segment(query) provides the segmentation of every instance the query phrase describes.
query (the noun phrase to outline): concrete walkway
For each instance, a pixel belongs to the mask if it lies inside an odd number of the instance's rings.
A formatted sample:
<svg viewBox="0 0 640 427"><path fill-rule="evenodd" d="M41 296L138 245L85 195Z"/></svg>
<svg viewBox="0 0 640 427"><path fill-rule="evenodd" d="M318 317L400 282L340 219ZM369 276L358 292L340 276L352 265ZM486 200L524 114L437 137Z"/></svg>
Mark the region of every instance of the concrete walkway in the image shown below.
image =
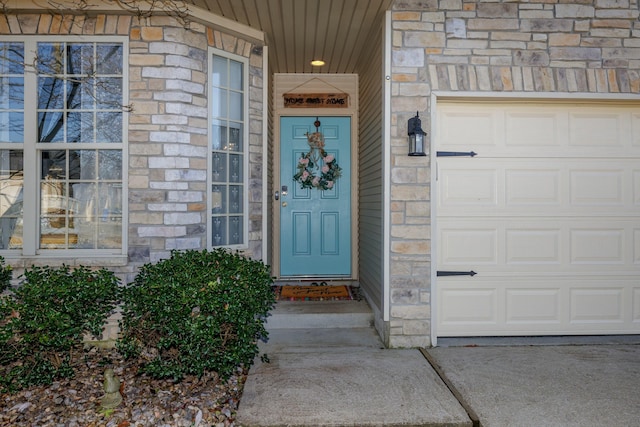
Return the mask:
<svg viewBox="0 0 640 427"><path fill-rule="evenodd" d="M271 363L258 362L251 368L243 393L237 419L238 425L245 427L258 426L471 426L470 420L461 406L418 350L381 350L379 341L371 329L290 329L273 333L267 351Z"/></svg>
<svg viewBox="0 0 640 427"><path fill-rule="evenodd" d="M615 427L640 426L640 344L631 340L611 342L595 338L583 345L567 345L551 340L525 339L517 345L502 345L505 341L492 341L470 346L441 347L425 350L414 349L396 350L383 349L375 331L357 319L355 328L342 320L336 325L321 319L314 319L323 327L313 328L301 321L302 328L270 329L270 341L261 347L271 359L270 363L257 362L250 370L237 416L237 426L382 426L548 426ZM283 318L275 318L271 324L286 323ZM341 319L339 313L330 317Z"/></svg>

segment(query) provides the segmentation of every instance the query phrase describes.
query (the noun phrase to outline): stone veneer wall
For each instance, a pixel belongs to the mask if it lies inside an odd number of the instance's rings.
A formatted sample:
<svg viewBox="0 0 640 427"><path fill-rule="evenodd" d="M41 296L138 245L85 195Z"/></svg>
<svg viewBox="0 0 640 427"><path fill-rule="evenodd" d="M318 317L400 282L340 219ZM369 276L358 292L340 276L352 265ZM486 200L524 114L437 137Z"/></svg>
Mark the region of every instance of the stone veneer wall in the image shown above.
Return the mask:
<svg viewBox="0 0 640 427"><path fill-rule="evenodd" d="M126 263L98 257L29 259L11 259L16 278L27 265L81 264L106 267L117 273L123 283L132 281L140 265L169 257L171 249L200 249L206 247L207 196L209 192L206 185L209 152L208 131L208 46L249 58L249 184L247 189L249 197L249 246L245 253L255 259L262 259L262 170L263 166L262 147L264 140L262 133L263 88L262 48L244 40L198 23L191 23L188 29L178 20L168 16L155 16L140 19L127 15L91 15L55 13L12 14L8 12L0 16L0 35L106 35L129 36L129 101L134 110L129 114L128 147L129 156L124 165L129 173L128 259ZM104 338L115 338L117 331L117 317L111 321Z"/></svg>
<svg viewBox="0 0 640 427"><path fill-rule="evenodd" d="M396 0L392 12L392 122L391 257L391 293L390 346L430 346L431 320L430 281L431 258L430 195L430 157L407 157L407 120L419 110L424 130L430 135L431 96L434 91L500 93L518 93L525 97L530 93L640 94L640 26L637 0L536 0L516 1L462 0Z"/></svg>

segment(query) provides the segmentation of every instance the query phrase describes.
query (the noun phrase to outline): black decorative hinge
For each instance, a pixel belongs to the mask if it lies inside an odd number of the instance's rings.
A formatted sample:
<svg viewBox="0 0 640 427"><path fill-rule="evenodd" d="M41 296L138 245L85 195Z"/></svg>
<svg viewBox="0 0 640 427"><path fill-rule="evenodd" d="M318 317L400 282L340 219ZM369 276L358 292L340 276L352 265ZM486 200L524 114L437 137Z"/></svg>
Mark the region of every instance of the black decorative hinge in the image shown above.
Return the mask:
<svg viewBox="0 0 640 427"><path fill-rule="evenodd" d="M438 277L443 276L475 276L477 273L473 271L463 272L465 271L437 271L437 275Z"/></svg>
<svg viewBox="0 0 640 427"><path fill-rule="evenodd" d="M477 153L473 152L474 151L466 152L461 152L441 151L437 151L436 153L437 157L473 157L477 155Z"/></svg>

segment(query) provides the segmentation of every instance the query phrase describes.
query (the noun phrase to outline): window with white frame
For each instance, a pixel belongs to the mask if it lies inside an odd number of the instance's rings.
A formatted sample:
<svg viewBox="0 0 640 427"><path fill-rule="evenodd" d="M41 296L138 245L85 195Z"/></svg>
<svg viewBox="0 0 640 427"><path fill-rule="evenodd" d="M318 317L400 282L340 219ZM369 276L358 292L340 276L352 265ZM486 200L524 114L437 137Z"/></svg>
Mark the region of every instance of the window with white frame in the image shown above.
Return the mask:
<svg viewBox="0 0 640 427"><path fill-rule="evenodd" d="M0 40L0 250L17 251L30 255L49 250L94 250L98 252L121 252L123 237L123 182L124 108L127 101L124 81L125 57L124 40L64 38L53 41L50 37L23 37L19 39Z"/></svg>
<svg viewBox="0 0 640 427"><path fill-rule="evenodd" d="M211 214L209 219L210 243L211 247L224 247L245 246L247 242L248 205L247 184L247 128L246 124L248 99L247 83L248 79L248 66L247 59L212 49L210 56L210 102L211 108L210 159L209 176L211 192L209 204Z"/></svg>

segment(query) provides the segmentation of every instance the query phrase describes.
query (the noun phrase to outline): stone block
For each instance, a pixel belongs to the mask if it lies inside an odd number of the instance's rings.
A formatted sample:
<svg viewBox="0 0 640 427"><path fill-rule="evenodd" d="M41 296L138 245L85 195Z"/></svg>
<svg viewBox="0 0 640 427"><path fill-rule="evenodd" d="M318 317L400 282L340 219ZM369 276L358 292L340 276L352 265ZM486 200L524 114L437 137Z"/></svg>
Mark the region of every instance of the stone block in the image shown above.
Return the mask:
<svg viewBox="0 0 640 427"><path fill-rule="evenodd" d="M438 0L396 0L393 4L392 10L397 11L395 10L405 11L403 10L414 11L434 11L438 10Z"/></svg>
<svg viewBox="0 0 640 427"><path fill-rule="evenodd" d="M505 19L499 18L495 19L481 18L476 18L472 19L469 19L467 23L467 28L474 31L511 30L519 30L519 23L518 19Z"/></svg>
<svg viewBox="0 0 640 427"><path fill-rule="evenodd" d="M395 238L411 240L416 239L429 239L430 235L431 227L427 225L394 225L391 229L391 236Z"/></svg>
<svg viewBox="0 0 640 427"><path fill-rule="evenodd" d="M573 20L569 19L522 19L520 22L520 30L524 32L542 32L546 33L565 32L571 32L573 28Z"/></svg>
<svg viewBox="0 0 640 427"><path fill-rule="evenodd" d="M172 202L183 202L181 203L190 202L200 202L204 200L203 196L204 196L202 192L198 191L169 191L167 194L167 201Z"/></svg>
<svg viewBox="0 0 640 427"><path fill-rule="evenodd" d="M169 170L165 171L165 181L206 181L206 171L198 170L190 170L178 169L176 170Z"/></svg>
<svg viewBox="0 0 640 427"><path fill-rule="evenodd" d="M549 54L545 51L538 51L516 50L513 55L513 59L514 65L521 66L548 66L550 61Z"/></svg>
<svg viewBox="0 0 640 427"><path fill-rule="evenodd" d="M430 334L430 321L426 320L405 320L402 325L403 331L403 335L415 335L422 336Z"/></svg>
<svg viewBox="0 0 640 427"><path fill-rule="evenodd" d="M170 250L184 250L195 249L193 250L201 249L203 244L203 239L196 237L191 237L187 238L183 238L167 239L165 249Z"/></svg>
<svg viewBox="0 0 640 427"><path fill-rule="evenodd" d="M146 206L149 211L165 212L184 212L188 211L187 204L183 203L150 203Z"/></svg>
<svg viewBox="0 0 640 427"><path fill-rule="evenodd" d="M413 48L411 49L394 49L392 52L392 65L402 67L420 67L424 66L424 49L419 49Z"/></svg>
<svg viewBox="0 0 640 427"><path fill-rule="evenodd" d="M141 27L140 32L141 38L146 41L158 41L163 40L163 27Z"/></svg>
<svg viewBox="0 0 640 427"><path fill-rule="evenodd" d="M416 304L420 303L419 292L417 289L393 289L391 292L391 302L392 304L396 303L401 304Z"/></svg>
<svg viewBox="0 0 640 427"><path fill-rule="evenodd" d="M137 228L138 236L143 237L180 237L186 235L186 227L182 226L141 226Z"/></svg>
<svg viewBox="0 0 640 427"><path fill-rule="evenodd" d="M417 183L417 173L415 168L393 168L391 172L391 179L393 183L399 183L397 184L406 183Z"/></svg>
<svg viewBox="0 0 640 427"><path fill-rule="evenodd" d="M419 335L412 335L408 336L402 335L390 335L388 339L388 346L391 348L427 348L431 347L431 340L429 335L417 336Z"/></svg>
<svg viewBox="0 0 640 427"><path fill-rule="evenodd" d="M581 43L581 34L567 34L561 33L559 34L550 34L548 39L549 46L579 46Z"/></svg>
<svg viewBox="0 0 640 427"><path fill-rule="evenodd" d="M518 18L518 4L514 3L478 3L476 8L477 12L477 16L481 18Z"/></svg>
<svg viewBox="0 0 640 427"><path fill-rule="evenodd" d="M601 49L588 47L551 47L549 50L550 60L600 60L602 57L602 53Z"/></svg>
<svg viewBox="0 0 640 427"><path fill-rule="evenodd" d="M392 318L401 319L405 319L414 320L421 319L428 320L430 319L431 311L430 307L425 305L392 305L390 315Z"/></svg>
<svg viewBox="0 0 640 427"><path fill-rule="evenodd" d="M181 225L198 224L202 223L202 217L200 213L194 212L191 213L187 212L173 212L164 214L164 225Z"/></svg>
<svg viewBox="0 0 640 427"><path fill-rule="evenodd" d="M555 13L557 18L591 18L595 16L595 8L589 5L575 4L557 4L555 7Z"/></svg>
<svg viewBox="0 0 640 427"><path fill-rule="evenodd" d="M416 240L412 241L393 241L391 244L391 252L398 254L409 254L413 255L422 254L429 254L431 249L430 241L422 240Z"/></svg>

